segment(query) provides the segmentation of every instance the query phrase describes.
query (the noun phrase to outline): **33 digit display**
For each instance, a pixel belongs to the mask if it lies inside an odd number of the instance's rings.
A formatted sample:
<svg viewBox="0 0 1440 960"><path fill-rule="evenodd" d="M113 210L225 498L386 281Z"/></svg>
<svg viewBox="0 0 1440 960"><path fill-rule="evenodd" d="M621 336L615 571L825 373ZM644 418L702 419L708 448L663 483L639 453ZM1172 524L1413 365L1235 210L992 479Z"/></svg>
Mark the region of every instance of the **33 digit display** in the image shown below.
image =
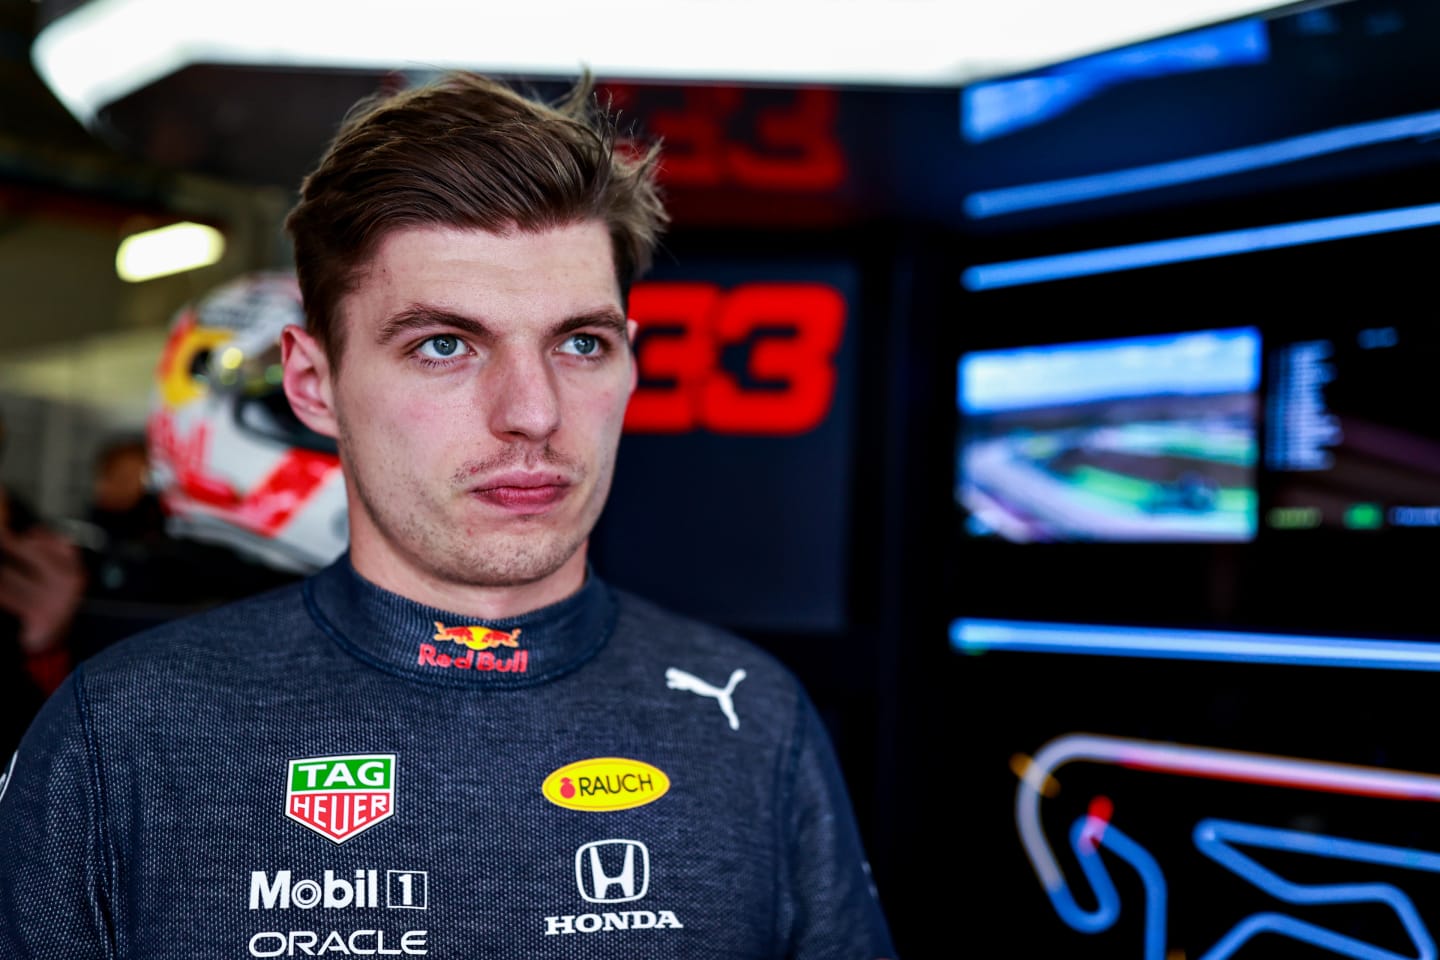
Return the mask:
<svg viewBox="0 0 1440 960"><path fill-rule="evenodd" d="M663 181L670 187L713 188L725 187L778 192L829 192L842 185L848 174L845 152L837 134L839 98L835 89L806 87L790 90L765 90L732 86L646 87L612 84L605 90L623 110L644 117L648 135L663 139L665 151L660 173Z"/></svg>
<svg viewBox="0 0 1440 960"><path fill-rule="evenodd" d="M846 300L832 287L818 283L749 283L726 289L708 282L657 282L638 285L631 293L630 314L641 327L637 344L641 380L627 413L626 428L629 432L676 433L704 430L722 434L791 435L810 431L824 420L830 410L837 380L835 360L844 332Z"/></svg>

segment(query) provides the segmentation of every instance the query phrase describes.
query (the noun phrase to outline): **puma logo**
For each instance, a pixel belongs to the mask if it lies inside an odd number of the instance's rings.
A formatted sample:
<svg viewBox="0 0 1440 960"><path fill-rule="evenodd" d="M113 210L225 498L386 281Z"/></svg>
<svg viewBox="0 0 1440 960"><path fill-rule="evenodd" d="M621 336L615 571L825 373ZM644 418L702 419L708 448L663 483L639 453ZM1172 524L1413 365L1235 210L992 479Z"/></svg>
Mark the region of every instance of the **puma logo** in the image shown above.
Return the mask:
<svg viewBox="0 0 1440 960"><path fill-rule="evenodd" d="M15 766L18 759L18 751L12 755L8 766L4 773L0 775L0 799L2 799L10 782L13 777Z"/></svg>
<svg viewBox="0 0 1440 960"><path fill-rule="evenodd" d="M739 721L733 706L732 695L735 688L746 676L745 669L737 669L733 671L728 682L724 688L718 688L687 672L671 667L666 670L667 685L670 689L685 690L702 696L716 699L732 730L739 730Z"/></svg>

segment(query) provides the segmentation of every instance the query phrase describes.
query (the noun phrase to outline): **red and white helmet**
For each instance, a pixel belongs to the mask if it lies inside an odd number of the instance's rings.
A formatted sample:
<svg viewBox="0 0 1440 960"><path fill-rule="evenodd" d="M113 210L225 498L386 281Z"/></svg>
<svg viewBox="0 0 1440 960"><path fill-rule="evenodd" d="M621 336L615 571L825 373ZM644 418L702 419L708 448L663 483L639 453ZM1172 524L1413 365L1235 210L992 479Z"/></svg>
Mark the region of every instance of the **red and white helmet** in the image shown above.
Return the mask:
<svg viewBox="0 0 1440 960"><path fill-rule="evenodd" d="M152 479L168 516L168 529L173 535L230 547L272 567L302 573L312 572L338 557L349 542L344 485L334 441L308 429L295 417L281 386L280 333L288 324L305 324L299 289L293 273L267 271L245 275L215 289L177 312L157 370L147 429Z"/></svg>

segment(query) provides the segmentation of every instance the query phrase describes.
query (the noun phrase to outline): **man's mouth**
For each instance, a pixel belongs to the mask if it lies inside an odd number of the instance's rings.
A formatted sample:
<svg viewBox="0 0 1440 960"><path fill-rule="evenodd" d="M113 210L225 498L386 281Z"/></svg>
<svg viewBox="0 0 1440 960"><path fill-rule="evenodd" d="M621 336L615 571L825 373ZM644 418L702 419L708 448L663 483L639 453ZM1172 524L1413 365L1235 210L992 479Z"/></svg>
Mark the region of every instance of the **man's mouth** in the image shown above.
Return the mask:
<svg viewBox="0 0 1440 960"><path fill-rule="evenodd" d="M556 473L540 473L507 473L486 478L470 490L471 495L485 502L504 509L522 512L536 512L552 506L564 497L571 488L571 482Z"/></svg>

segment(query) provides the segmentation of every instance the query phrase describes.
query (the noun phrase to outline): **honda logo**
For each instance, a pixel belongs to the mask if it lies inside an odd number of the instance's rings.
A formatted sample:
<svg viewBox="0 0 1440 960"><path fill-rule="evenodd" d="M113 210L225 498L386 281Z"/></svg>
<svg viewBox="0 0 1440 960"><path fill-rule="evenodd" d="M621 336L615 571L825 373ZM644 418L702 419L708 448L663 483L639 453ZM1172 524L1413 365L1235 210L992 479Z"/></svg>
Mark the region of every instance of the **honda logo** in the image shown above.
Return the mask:
<svg viewBox="0 0 1440 960"><path fill-rule="evenodd" d="M644 844L634 840L612 839L585 844L578 849L576 855L576 879L581 896L589 903L611 903L637 900L647 895L649 875L648 851Z"/></svg>

